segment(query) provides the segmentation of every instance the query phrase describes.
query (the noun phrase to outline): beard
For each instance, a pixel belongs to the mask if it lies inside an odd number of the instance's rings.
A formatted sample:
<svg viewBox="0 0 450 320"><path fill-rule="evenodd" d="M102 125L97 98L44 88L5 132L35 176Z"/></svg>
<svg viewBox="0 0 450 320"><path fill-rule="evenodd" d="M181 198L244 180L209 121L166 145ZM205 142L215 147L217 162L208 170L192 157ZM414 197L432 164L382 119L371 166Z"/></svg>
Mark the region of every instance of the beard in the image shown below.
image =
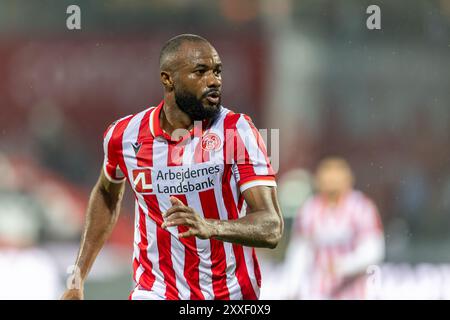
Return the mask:
<svg viewBox="0 0 450 320"><path fill-rule="evenodd" d="M185 90L175 89L174 91L175 99L176 103L180 109L190 117L192 121L200 121L214 118L219 114L221 107L220 108L221 102L220 97L217 105L203 105L202 101L207 95L210 91L205 92L199 100L195 95Z"/></svg>

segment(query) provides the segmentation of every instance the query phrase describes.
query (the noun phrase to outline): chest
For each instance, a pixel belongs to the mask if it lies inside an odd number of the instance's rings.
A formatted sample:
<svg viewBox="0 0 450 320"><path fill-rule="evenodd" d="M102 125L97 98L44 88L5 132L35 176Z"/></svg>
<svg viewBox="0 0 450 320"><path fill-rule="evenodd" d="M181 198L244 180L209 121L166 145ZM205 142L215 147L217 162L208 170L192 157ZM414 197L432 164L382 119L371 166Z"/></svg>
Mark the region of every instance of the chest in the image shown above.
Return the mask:
<svg viewBox="0 0 450 320"><path fill-rule="evenodd" d="M123 148L124 163L130 184L134 191L143 194L170 195L185 194L192 194L216 188L221 185L223 176L226 168L223 158L222 152L214 150L205 150L202 146L198 137L181 144L170 143L165 139L146 139L136 143L128 140L128 146Z"/></svg>
<svg viewBox="0 0 450 320"><path fill-rule="evenodd" d="M328 247L331 246L345 246L353 241L353 239L356 232L352 214L351 212L345 210L345 208L334 208L332 209L328 208L315 213L312 220L313 225L312 228L312 237L316 245Z"/></svg>

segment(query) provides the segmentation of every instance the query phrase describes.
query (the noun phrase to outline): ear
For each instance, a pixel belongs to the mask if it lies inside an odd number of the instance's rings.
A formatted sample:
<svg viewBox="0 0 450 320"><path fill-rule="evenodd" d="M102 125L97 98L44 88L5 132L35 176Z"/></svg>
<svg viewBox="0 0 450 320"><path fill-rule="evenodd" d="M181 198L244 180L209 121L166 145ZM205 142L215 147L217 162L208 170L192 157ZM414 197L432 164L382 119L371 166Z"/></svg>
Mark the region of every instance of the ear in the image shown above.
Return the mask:
<svg viewBox="0 0 450 320"><path fill-rule="evenodd" d="M169 90L169 91L173 90L173 80L170 74L166 71L161 71L160 76L161 82L165 88Z"/></svg>

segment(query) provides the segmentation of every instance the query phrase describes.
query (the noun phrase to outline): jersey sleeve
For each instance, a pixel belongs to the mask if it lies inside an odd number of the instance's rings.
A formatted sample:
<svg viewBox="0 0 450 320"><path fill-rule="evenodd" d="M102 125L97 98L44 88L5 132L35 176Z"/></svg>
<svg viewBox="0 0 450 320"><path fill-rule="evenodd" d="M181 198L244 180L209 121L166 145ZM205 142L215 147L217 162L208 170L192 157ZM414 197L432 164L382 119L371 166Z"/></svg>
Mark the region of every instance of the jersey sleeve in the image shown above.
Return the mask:
<svg viewBox="0 0 450 320"><path fill-rule="evenodd" d="M241 192L255 186L276 186L275 173L268 157L265 143L261 135L249 117L241 114L236 124L234 159L235 160L233 171Z"/></svg>
<svg viewBox="0 0 450 320"><path fill-rule="evenodd" d="M358 208L354 212L353 223L355 231L355 236L353 240L353 249L340 257L336 262L335 271L339 276L344 277L352 276L366 271L369 266L378 264L384 259L385 251L385 247L384 238L381 221L376 205L367 197L363 196Z"/></svg>
<svg viewBox="0 0 450 320"><path fill-rule="evenodd" d="M382 233L383 229L380 216L377 208L373 201L366 197L365 196L362 202L361 210L354 216L354 224L356 227L357 232L356 233L359 239L376 234Z"/></svg>
<svg viewBox="0 0 450 320"><path fill-rule="evenodd" d="M295 216L292 227L292 237L295 238L301 237L302 238L307 238L311 237L312 231L312 216L311 212L313 209L313 205L314 199L313 197L307 200L306 200L304 204L299 208L297 213Z"/></svg>
<svg viewBox="0 0 450 320"><path fill-rule="evenodd" d="M114 122L108 127L104 133L103 138L104 159L103 164L103 170L107 179L111 182L116 183L120 183L125 180L125 176L119 166L118 157L118 152L115 141L114 133L116 126L117 122Z"/></svg>

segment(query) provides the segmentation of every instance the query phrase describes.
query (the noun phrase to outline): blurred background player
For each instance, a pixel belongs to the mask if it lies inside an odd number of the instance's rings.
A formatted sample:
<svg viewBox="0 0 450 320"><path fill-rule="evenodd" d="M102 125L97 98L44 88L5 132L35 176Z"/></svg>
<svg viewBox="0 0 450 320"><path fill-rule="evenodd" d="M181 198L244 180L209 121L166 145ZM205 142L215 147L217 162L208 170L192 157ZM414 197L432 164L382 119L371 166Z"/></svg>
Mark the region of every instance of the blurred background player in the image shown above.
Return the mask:
<svg viewBox="0 0 450 320"><path fill-rule="evenodd" d="M292 285L290 287L289 297L296 299L363 299L367 298L366 281L366 271L369 266L379 264L384 259L384 240L382 227L376 206L367 196L353 188L353 175L348 163L344 159L333 157L324 159L319 163L315 178L317 193L309 198L301 208L294 220L291 241L288 248L286 265L287 271L286 275Z"/></svg>
<svg viewBox="0 0 450 320"><path fill-rule="evenodd" d="M34 192L33 187L24 186L33 181L33 176L38 174L28 165L26 175L24 175L23 167L17 158L11 159L0 153L0 203L0 300L17 299L25 300L32 299L44 300L56 298L62 289L58 272L57 261L45 250L39 246L39 242L43 237L42 233L51 234L50 227L44 230L42 221L45 220L45 215L51 215L53 203L47 203L46 211L39 206L39 201L44 199L46 190L50 181L42 179L40 184L41 192ZM70 207L70 200L66 204Z"/></svg>

